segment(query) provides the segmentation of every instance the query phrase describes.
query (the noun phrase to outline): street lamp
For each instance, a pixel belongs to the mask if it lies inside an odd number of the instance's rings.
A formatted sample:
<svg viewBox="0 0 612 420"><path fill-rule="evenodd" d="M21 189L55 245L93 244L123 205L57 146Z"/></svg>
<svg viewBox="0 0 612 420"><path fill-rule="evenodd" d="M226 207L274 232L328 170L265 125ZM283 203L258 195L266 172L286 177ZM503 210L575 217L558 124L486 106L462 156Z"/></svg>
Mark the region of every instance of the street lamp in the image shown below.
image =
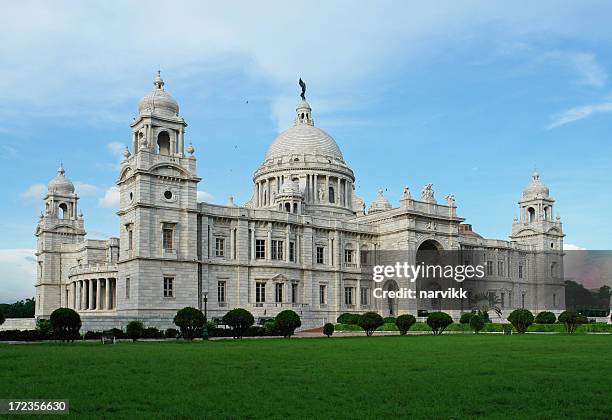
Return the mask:
<svg viewBox="0 0 612 420"><path fill-rule="evenodd" d="M208 299L207 296L207 292L205 292L203 297L204 303L204 326L203 330L202 335L203 340L208 340L208 335L207 316L207 303Z"/></svg>

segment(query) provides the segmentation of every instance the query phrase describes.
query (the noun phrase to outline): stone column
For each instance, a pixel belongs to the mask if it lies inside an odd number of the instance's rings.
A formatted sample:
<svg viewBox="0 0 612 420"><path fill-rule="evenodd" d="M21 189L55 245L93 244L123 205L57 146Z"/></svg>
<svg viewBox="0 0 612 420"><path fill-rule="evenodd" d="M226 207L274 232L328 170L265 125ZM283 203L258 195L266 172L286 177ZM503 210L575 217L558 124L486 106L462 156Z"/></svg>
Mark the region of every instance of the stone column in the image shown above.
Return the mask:
<svg viewBox="0 0 612 420"><path fill-rule="evenodd" d="M87 279L88 291L88 297L87 308L88 310L92 310L93 308L93 301L94 297L93 290L93 280L89 279L88 281Z"/></svg>
<svg viewBox="0 0 612 420"><path fill-rule="evenodd" d="M285 250L286 250L285 259L286 262L290 262L289 254L290 244L290 225L287 225L286 230ZM295 258L295 243L294 245L294 260Z"/></svg>
<svg viewBox="0 0 612 420"><path fill-rule="evenodd" d="M182 128L180 129L179 140L179 149L178 151L181 156L185 155L184 154L184 128Z"/></svg>
<svg viewBox="0 0 612 420"><path fill-rule="evenodd" d="M98 278L97 280L96 293L96 310L100 310L103 309L103 304L102 306L103 301L102 288L102 279Z"/></svg>
<svg viewBox="0 0 612 420"><path fill-rule="evenodd" d="M272 222L268 223L267 234L267 238L265 250L265 259L267 260L271 260L271 256L272 228Z"/></svg>
<svg viewBox="0 0 612 420"><path fill-rule="evenodd" d="M110 278L106 278L105 280L106 286L105 293L106 291L106 309L109 310L111 309L111 280Z"/></svg>
<svg viewBox="0 0 612 420"><path fill-rule="evenodd" d="M250 260L255 260L255 241L256 231L255 229L256 225L254 222L250 222L252 223L249 223L251 232L251 236L250 239L251 243L250 256L249 255Z"/></svg>
<svg viewBox="0 0 612 420"><path fill-rule="evenodd" d="M333 249L334 243L333 245L333 240L331 236L329 236L328 239L328 249L329 247L328 254L328 265L332 266L334 261L333 258L333 253L334 255Z"/></svg>
<svg viewBox="0 0 612 420"><path fill-rule="evenodd" d="M337 190L335 200L336 205L340 206L342 203L340 202L341 186L341 180L339 176L337 179Z"/></svg>
<svg viewBox="0 0 612 420"><path fill-rule="evenodd" d="M324 201L324 202L329 203L329 175L326 175L325 178L325 183L323 191Z"/></svg>
<svg viewBox="0 0 612 420"><path fill-rule="evenodd" d="M75 311L77 311L81 309L80 301L81 297L80 288L80 281L76 280L74 284L75 284Z"/></svg>

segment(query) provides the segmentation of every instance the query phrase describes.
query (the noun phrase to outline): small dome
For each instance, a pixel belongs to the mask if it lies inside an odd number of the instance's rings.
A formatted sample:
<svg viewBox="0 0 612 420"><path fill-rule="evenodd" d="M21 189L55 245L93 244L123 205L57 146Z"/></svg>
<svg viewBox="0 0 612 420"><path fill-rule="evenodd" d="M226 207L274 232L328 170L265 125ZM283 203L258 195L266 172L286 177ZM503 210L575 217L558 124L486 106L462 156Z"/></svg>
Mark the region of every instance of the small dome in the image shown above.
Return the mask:
<svg viewBox="0 0 612 420"><path fill-rule="evenodd" d="M368 214L384 211L393 209L391 205L387 198L384 197L382 188L378 192L377 196L373 202L372 202L368 211Z"/></svg>
<svg viewBox="0 0 612 420"><path fill-rule="evenodd" d="M65 171L62 163L58 169L58 173L48 184L48 191L50 192L64 194L73 194L75 190L73 183L65 177Z"/></svg>
<svg viewBox="0 0 612 420"><path fill-rule="evenodd" d="M177 102L169 93L164 90L164 82L160 75L160 71L154 81L154 89L143 97L139 102L138 110L140 114L147 113L153 113L165 116L169 116L173 117L178 116L179 111L179 107Z"/></svg>
<svg viewBox="0 0 612 420"><path fill-rule="evenodd" d="M532 180L529 184L523 191L522 196L524 200L527 200L535 198L545 198L549 197L549 188L545 184L541 182L539 174L537 170L535 170L532 176Z"/></svg>

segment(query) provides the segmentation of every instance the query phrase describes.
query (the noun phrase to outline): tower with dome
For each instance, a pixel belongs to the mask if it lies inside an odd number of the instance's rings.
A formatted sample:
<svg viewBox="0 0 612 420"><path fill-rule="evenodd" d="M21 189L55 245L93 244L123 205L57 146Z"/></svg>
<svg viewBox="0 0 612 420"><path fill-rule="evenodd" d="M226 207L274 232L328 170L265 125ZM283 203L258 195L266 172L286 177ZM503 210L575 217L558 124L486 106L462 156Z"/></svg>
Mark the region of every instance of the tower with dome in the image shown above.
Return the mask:
<svg viewBox="0 0 612 420"><path fill-rule="evenodd" d="M355 192L355 175L332 136L316 126L313 111L305 96L305 83L295 110L295 122L273 140L252 177L252 195L244 205L236 205L231 197L227 206L197 201L198 178L195 147L185 139L187 123L180 115L178 102L170 95L158 71L151 91L141 98L117 179L120 196L118 237L102 241L86 239L83 215L77 211L77 195L62 166L50 183L36 234L38 239L37 318L47 317L55 308L67 306L79 312L86 330L119 329L135 318L158 328L171 327L177 310L187 306L203 309L206 301L208 319L220 318L232 308L246 308L260 323L289 308L301 315L303 327L316 327L335 320L341 313L375 311L386 317L407 313L418 315L443 308L439 299L391 299L374 296L373 290L379 286L390 292L411 286L407 279L388 279L380 285L373 283L370 268L395 252L417 265L425 252L449 251L465 264L481 264L486 267L486 279L478 285L463 283L472 293L483 292L502 309L504 318L515 308L524 307L536 312L547 309L558 313L564 309L563 256L563 232L560 218L553 211L554 202L537 172L523 192L509 240L485 239L458 215L454 196L449 193L441 203L436 200L432 183L424 186L419 197L414 197L406 186L396 206L381 189L369 207ZM475 307L470 298L447 311L455 318ZM433 279L418 282L420 290L440 290L445 283Z"/></svg>

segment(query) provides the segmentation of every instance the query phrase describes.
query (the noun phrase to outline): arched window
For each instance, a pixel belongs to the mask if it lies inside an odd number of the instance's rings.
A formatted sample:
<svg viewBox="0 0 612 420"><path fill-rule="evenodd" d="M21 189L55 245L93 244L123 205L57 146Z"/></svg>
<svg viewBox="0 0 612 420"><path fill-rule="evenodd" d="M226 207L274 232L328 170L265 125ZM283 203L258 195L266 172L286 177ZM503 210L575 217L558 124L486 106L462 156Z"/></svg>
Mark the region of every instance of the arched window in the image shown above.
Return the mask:
<svg viewBox="0 0 612 420"><path fill-rule="evenodd" d="M549 220L549 207L547 206L548 207L544 207L544 218L545 220Z"/></svg>
<svg viewBox="0 0 612 420"><path fill-rule="evenodd" d="M291 212L291 204L289 203L285 203L285 208L286 212Z"/></svg>
<svg viewBox="0 0 612 420"><path fill-rule="evenodd" d="M330 186L329 189L329 203L334 203L335 201L334 188Z"/></svg>
<svg viewBox="0 0 612 420"><path fill-rule="evenodd" d="M67 218L68 214L68 207L65 203L61 203L58 208L59 210L59 215L58 215L60 219L64 219Z"/></svg>
<svg viewBox="0 0 612 420"><path fill-rule="evenodd" d="M293 213L296 213L297 215L298 211L298 207L297 203L294 203L293 206Z"/></svg>
<svg viewBox="0 0 612 420"><path fill-rule="evenodd" d="M161 155L170 155L170 137L167 131L162 131L158 136L157 142L158 146L158 153Z"/></svg>
<svg viewBox="0 0 612 420"><path fill-rule="evenodd" d="M550 275L551 277L555 277L556 275L557 262L552 262L550 269Z"/></svg>
<svg viewBox="0 0 612 420"><path fill-rule="evenodd" d="M533 223L535 220L535 209L531 207L529 207L528 210L528 219L529 223Z"/></svg>

